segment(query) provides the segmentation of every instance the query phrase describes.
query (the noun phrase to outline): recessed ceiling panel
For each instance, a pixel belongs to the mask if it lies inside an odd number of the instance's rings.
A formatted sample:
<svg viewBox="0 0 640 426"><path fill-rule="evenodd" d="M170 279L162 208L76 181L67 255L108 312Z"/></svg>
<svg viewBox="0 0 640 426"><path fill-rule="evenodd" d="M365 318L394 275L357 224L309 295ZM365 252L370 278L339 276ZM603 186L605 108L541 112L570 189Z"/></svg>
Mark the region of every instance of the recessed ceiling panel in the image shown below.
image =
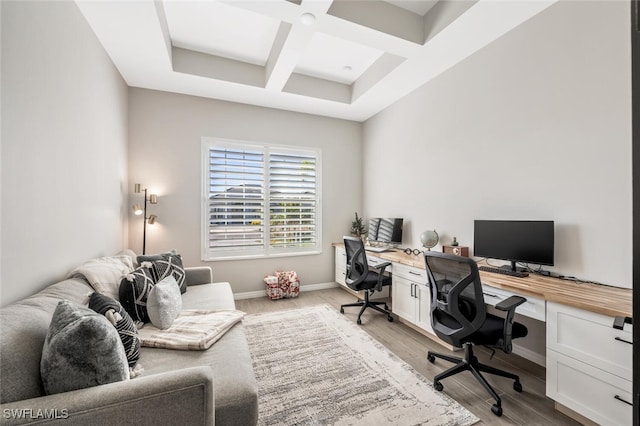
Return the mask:
<svg viewBox="0 0 640 426"><path fill-rule="evenodd" d="M264 66L271 50L280 22L266 16L232 6L224 3L206 1L164 1L163 3L172 44L173 46L258 65Z"/></svg>
<svg viewBox="0 0 640 426"><path fill-rule="evenodd" d="M383 51L318 32L314 34L301 57L295 69L296 73L346 84L352 84L379 58L383 55Z"/></svg>
<svg viewBox="0 0 640 426"><path fill-rule="evenodd" d="M392 4L396 6L412 12L418 15L423 16L440 0L384 0L388 3Z"/></svg>

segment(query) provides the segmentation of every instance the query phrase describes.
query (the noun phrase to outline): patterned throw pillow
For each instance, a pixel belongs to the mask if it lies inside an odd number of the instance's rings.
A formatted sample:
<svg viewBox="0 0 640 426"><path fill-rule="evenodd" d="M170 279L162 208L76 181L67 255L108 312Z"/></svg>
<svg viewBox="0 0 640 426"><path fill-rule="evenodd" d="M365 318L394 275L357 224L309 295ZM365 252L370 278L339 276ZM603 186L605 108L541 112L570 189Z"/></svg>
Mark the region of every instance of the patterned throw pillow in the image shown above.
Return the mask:
<svg viewBox="0 0 640 426"><path fill-rule="evenodd" d="M134 321L141 321L145 323L150 322L147 310L147 302L148 294L155 284L154 275L149 262L144 262L130 274L125 275L120 284L119 291L119 299L121 304Z"/></svg>
<svg viewBox="0 0 640 426"><path fill-rule="evenodd" d="M143 255L136 257L139 264L147 261L152 262L153 266L154 280L158 282L169 276L173 276L180 288L180 292L184 294L187 290L186 277L181 257L175 249L169 252L151 255Z"/></svg>
<svg viewBox="0 0 640 426"><path fill-rule="evenodd" d="M134 368L140 357L140 341L137 329L132 319L119 302L107 296L94 292L90 297L89 304L89 308L100 314L104 315L113 325L117 330L124 347L129 367Z"/></svg>
<svg viewBox="0 0 640 426"><path fill-rule="evenodd" d="M45 392L48 395L130 379L130 374L125 353L117 332L105 317L84 306L64 300L59 302L53 314L44 344L41 359L40 372Z"/></svg>

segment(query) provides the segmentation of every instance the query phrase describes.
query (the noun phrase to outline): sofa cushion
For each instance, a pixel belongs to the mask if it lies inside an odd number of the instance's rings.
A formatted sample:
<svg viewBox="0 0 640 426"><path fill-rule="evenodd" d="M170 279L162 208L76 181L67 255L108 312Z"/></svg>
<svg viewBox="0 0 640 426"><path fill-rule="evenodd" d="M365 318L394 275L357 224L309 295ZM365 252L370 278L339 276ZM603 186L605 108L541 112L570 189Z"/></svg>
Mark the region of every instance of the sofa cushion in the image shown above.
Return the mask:
<svg viewBox="0 0 640 426"><path fill-rule="evenodd" d="M182 299L180 290L174 277L170 275L157 283L153 287L150 291L147 301L147 311L152 324L156 327L163 330L170 328L176 318L182 309Z"/></svg>
<svg viewBox="0 0 640 426"><path fill-rule="evenodd" d="M187 290L186 276L181 257L174 248L172 251L158 254L148 255L141 255L137 257L138 264L142 264L144 262L151 262L153 266L154 280L158 282L170 275L174 277L180 288L181 293L185 293Z"/></svg>
<svg viewBox="0 0 640 426"><path fill-rule="evenodd" d="M144 262L141 266L136 269L130 274L126 275L121 281L119 291L119 301L134 321L140 321L146 323L150 321L147 309L147 301L148 295L155 284L153 273L149 262Z"/></svg>
<svg viewBox="0 0 640 426"><path fill-rule="evenodd" d="M245 334L243 325L239 322L206 351L181 351L142 347L140 361L145 367L145 376L175 369L175 364L179 363L182 368L198 366L210 366L213 370L215 389L215 416L216 424L256 424L258 405L257 397L258 393L251 356ZM188 292L182 295L184 309L200 309L221 310L236 309L230 283L221 282L194 286L190 287Z"/></svg>
<svg viewBox="0 0 640 426"><path fill-rule="evenodd" d="M105 316L116 329L123 345L127 359L130 368L134 368L140 356L140 340L138 335L138 331L132 319L119 302L107 296L95 292L90 296L89 303L89 308L98 313Z"/></svg>
<svg viewBox="0 0 640 426"><path fill-rule="evenodd" d="M101 257L88 260L73 270L68 274L68 278L77 277L83 277L89 282L96 292L106 295L117 300L121 280L123 275L130 273L133 269L131 257L124 255L119 256Z"/></svg>
<svg viewBox="0 0 640 426"><path fill-rule="evenodd" d="M52 318L42 351L41 372L44 390L49 395L129 379L129 370L125 353L117 331L106 318L90 309L64 299L57 306Z"/></svg>

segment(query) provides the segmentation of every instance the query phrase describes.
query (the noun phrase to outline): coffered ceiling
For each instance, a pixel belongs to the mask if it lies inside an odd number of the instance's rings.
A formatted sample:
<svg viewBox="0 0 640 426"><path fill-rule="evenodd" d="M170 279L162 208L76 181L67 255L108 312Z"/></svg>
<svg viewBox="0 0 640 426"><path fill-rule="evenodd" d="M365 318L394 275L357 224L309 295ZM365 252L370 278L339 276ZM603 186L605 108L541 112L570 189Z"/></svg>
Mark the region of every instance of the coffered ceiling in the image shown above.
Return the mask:
<svg viewBox="0 0 640 426"><path fill-rule="evenodd" d="M557 0L386 0L223 0L218 1L120 0L107 1L77 0L78 6L128 85L358 121L364 121L549 6Z"/></svg>

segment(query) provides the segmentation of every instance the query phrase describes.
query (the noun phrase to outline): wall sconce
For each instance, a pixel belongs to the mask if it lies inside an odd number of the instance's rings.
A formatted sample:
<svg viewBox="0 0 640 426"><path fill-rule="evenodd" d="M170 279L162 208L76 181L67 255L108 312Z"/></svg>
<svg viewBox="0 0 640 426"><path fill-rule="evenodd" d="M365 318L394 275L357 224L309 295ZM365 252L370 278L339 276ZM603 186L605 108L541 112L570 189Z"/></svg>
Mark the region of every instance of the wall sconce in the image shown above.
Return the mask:
<svg viewBox="0 0 640 426"><path fill-rule="evenodd" d="M134 186L134 193L140 193L144 192L144 207L142 207L138 204L134 204L132 208L135 215L143 215L144 220L143 225L143 238L142 255L146 254L146 224L152 225L156 222L157 216L153 214L147 217L147 203L153 204L157 204L157 194L148 194L148 189L146 188L142 189L141 184L136 183Z"/></svg>

